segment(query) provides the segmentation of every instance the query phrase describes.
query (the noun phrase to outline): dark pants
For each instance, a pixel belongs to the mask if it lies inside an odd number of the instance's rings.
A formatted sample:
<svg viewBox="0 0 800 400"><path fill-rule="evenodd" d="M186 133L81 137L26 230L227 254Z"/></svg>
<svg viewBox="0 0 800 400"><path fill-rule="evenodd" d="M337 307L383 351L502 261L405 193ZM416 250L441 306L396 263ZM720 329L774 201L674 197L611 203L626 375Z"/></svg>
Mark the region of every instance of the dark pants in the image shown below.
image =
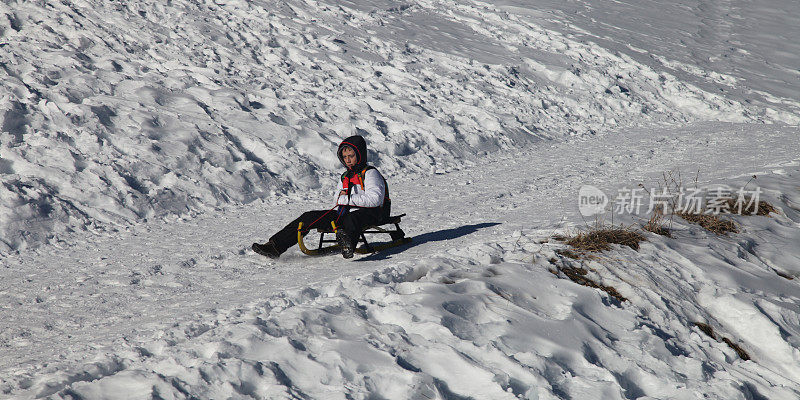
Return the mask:
<svg viewBox="0 0 800 400"><path fill-rule="evenodd" d="M309 230L324 227L331 228L331 221L336 221L337 228L344 230L351 239L355 242L366 227L376 225L382 221L389 218L390 207L388 204L383 207L377 208L352 208L346 213L339 217L337 210L326 211L322 210L307 211L286 226L269 239L275 243L278 250L282 253L297 243L297 229L300 222L303 222L303 235L307 234Z"/></svg>

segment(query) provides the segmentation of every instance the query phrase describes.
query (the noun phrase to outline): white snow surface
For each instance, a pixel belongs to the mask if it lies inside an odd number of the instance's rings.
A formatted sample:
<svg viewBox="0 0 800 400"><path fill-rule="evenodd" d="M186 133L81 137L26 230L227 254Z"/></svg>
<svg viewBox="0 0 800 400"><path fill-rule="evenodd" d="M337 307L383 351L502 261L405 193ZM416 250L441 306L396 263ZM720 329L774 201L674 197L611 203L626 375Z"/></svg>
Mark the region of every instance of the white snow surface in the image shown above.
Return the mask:
<svg viewBox="0 0 800 400"><path fill-rule="evenodd" d="M0 4L0 298L0 397L84 399L282 398L785 399L800 398L800 53L796 39L800 12L791 1L718 2L504 1L177 1L22 1ZM676 218L672 239L648 233L639 251L620 246L584 261L563 257L553 234L568 234L586 223L578 214L577 189L588 183L609 192L641 183L649 187L668 170L682 171L685 183L759 186L778 211L768 216L734 216L741 232L720 236ZM355 133L367 137L372 161L389 180L395 214L407 213L402 225L414 243L368 256L311 258L293 249L274 262L252 253L249 243L264 240L305 209L327 209L341 167L333 151L340 140ZM622 302L551 272L559 267L582 267L598 283L616 288L627 300ZM742 347L752 359L744 361L723 339ZM716 339L701 332L696 323L712 326ZM642 223L625 216L617 223Z"/></svg>
<svg viewBox="0 0 800 400"><path fill-rule="evenodd" d="M664 68L654 69L625 53L543 27L548 21L478 2L443 1L377 2L258 1L192 2L179 0L166 3L135 1L14 2L0 5L1 74L4 83L0 95L0 171L3 175L0 209L0 250L14 250L52 240L60 233L112 224L126 224L168 215L183 215L300 190L328 188L340 165L329 149L346 136L359 133L369 137L372 161L387 175L451 170L488 151L525 147L542 139L609 131L631 125L712 120L739 122L800 122L796 108L747 104L745 96L720 96L715 86L704 89Z"/></svg>

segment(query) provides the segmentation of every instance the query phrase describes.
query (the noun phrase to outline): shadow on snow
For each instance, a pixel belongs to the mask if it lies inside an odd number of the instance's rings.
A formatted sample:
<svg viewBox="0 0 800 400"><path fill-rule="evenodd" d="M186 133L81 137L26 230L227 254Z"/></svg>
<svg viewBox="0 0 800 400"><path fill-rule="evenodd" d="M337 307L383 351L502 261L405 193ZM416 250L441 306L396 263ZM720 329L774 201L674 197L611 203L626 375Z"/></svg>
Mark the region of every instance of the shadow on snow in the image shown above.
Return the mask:
<svg viewBox="0 0 800 400"><path fill-rule="evenodd" d="M474 233L481 229L499 225L500 223L493 222L491 223L484 223L468 225L425 233L420 235L414 236L412 242L402 245L384 250L359 259L356 261L374 261L387 259L393 255L404 251L412 247L427 243L450 240L454 239Z"/></svg>

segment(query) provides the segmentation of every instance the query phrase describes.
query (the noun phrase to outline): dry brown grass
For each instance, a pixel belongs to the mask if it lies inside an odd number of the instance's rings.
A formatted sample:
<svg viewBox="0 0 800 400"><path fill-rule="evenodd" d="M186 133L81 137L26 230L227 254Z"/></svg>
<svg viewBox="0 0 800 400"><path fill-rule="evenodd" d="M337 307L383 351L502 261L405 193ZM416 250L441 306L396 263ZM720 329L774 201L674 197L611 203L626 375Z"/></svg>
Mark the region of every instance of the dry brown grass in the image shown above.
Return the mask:
<svg viewBox="0 0 800 400"><path fill-rule="evenodd" d="M608 226L597 226L587 231L579 233L571 237L561 236L554 236L555 239L563 241L575 251L563 250L560 253L575 258L573 255L581 255L591 252L599 252L611 249L611 244L617 244L630 247L635 250L639 250L639 242L647 240L640 232L629 227L619 226L620 227Z"/></svg>
<svg viewBox="0 0 800 400"><path fill-rule="evenodd" d="M643 225L642 229L660 235L668 237L672 237L671 232L667 225L668 220L664 217L663 207L659 206L654 209L654 210L647 223Z"/></svg>
<svg viewBox="0 0 800 400"><path fill-rule="evenodd" d="M705 323L700 322L696 322L693 324L705 334L715 340L724 342L732 349L733 349L742 360L751 360L751 358L747 352L740 346L728 338L725 337L719 338L711 326Z"/></svg>
<svg viewBox="0 0 800 400"><path fill-rule="evenodd" d="M778 213L777 209L768 202L759 200L756 208L751 205L752 199L750 198L745 198L741 204L741 214L739 208L739 204L737 204L737 200L733 198L729 198L726 202L729 209L730 213L750 216L754 215L761 216L769 216L770 213Z"/></svg>
<svg viewBox="0 0 800 400"><path fill-rule="evenodd" d="M696 322L693 324L697 327L704 333L708 336L716 340L717 340L716 336L711 326L705 323L700 322Z"/></svg>
<svg viewBox="0 0 800 400"><path fill-rule="evenodd" d="M650 196L659 195L672 212L666 217L662 205L658 205L654 210L648 221L643 225L642 229L665 236L671 237L670 228L672 216L677 215L691 223L697 224L710 231L720 235L739 232L737 225L728 218L722 218L717 214L708 214L681 210L679 199L684 186L684 180L680 172L676 170L664 172L655 189L652 193L643 184L639 184ZM720 207L720 211L724 211L723 215L732 214L767 216L771 213L778 213L777 209L766 201L759 200L754 208L752 203L754 199L748 196L743 196L741 201L737 203L738 197L731 197L720 199L724 207ZM744 190L758 176L754 176L743 186ZM693 181L696 189L699 179L699 170Z"/></svg>
<svg viewBox="0 0 800 400"><path fill-rule="evenodd" d="M678 170L663 172L661 179L657 182L657 186L649 190L642 182L638 186L645 190L650 197L659 196L659 204L656 204L649 219L642 227L643 230L667 237L672 237L671 230L672 221L674 214L671 212L665 212L665 207L669 210L675 210L678 206L679 198L679 194L683 185L683 178Z"/></svg>
<svg viewBox="0 0 800 400"><path fill-rule="evenodd" d="M786 279L790 280L794 280L794 277L791 275L785 272L777 270L775 270L776 274Z"/></svg>
<svg viewBox="0 0 800 400"><path fill-rule="evenodd" d="M699 225L705 229L719 235L726 235L729 233L738 233L739 229L733 221L729 219L722 219L719 215L711 214L700 214L694 213L680 212L675 214L678 215L688 222Z"/></svg>
<svg viewBox="0 0 800 400"><path fill-rule="evenodd" d="M576 252L568 249L560 249L555 251L557 253L564 256L574 259L580 259L582 256L582 254Z"/></svg>
<svg viewBox="0 0 800 400"><path fill-rule="evenodd" d="M727 338L723 337L722 340L724 342L737 353L737 354L741 359L746 361L752 359L749 355L742 347L735 343L731 340Z"/></svg>
<svg viewBox="0 0 800 400"><path fill-rule="evenodd" d="M613 287L600 284L587 277L588 272L586 269L577 267L570 267L563 266L557 267L558 271L551 270L551 272L557 275L559 271L575 283L585 286L599 289L605 292L615 299L621 302L627 301L627 299L623 296Z"/></svg>

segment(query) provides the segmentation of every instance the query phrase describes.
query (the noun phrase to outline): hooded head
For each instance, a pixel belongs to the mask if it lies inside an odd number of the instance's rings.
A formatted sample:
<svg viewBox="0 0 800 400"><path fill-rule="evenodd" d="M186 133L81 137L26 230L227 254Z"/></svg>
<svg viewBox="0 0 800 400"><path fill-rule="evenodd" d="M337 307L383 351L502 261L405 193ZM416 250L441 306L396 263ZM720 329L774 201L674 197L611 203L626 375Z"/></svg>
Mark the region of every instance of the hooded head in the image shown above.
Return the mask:
<svg viewBox="0 0 800 400"><path fill-rule="evenodd" d="M337 155L343 166L347 167L342 156L342 152L344 148L350 148L354 150L357 158L356 165L351 168L347 168L350 170L358 170L367 165L367 148L365 139L361 136L357 135L346 138L342 141L337 150Z"/></svg>

